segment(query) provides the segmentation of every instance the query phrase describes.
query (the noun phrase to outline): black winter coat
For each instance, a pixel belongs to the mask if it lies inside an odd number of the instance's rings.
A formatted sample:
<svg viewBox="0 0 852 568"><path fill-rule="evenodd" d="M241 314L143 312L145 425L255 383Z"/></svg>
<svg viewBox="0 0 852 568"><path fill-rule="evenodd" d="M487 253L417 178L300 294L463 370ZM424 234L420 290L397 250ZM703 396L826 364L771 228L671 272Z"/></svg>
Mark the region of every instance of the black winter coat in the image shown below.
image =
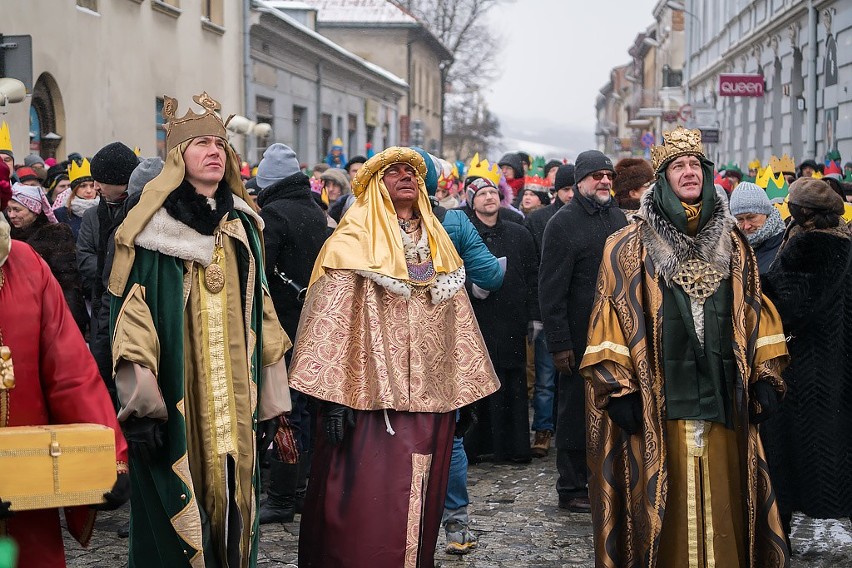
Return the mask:
<svg viewBox="0 0 852 568"><path fill-rule="evenodd" d="M757 259L759 272L761 275L765 274L769 271L784 237L784 231L781 231L753 248Z"/></svg>
<svg viewBox="0 0 852 568"><path fill-rule="evenodd" d="M527 228L531 233L534 239L539 255L541 254L542 242L545 229L548 222L565 204L555 196L552 203L538 210L531 213L525 218L524 223Z"/></svg>
<svg viewBox="0 0 852 568"><path fill-rule="evenodd" d="M524 216L520 213L514 210L501 206L498 212L498 219L505 222L507 221L523 225L524 221ZM466 204L458 208L466 213L473 222L476 218L476 213Z"/></svg>
<svg viewBox="0 0 852 568"><path fill-rule="evenodd" d="M780 312L792 361L782 375L787 385L787 393L780 407L780 412L762 425L761 432L766 448L771 477L782 514L799 511L816 518L842 518L852 516L852 261L852 240L834 234L812 231L792 237L779 253L771 271L763 276L763 290Z"/></svg>
<svg viewBox="0 0 852 568"><path fill-rule="evenodd" d="M265 222L264 235L266 255L266 272L272 298L280 321L291 340L295 341L302 303L298 301L296 291L275 274L276 270L302 287L308 285L315 261L329 233L324 212L316 203L311 194L309 178L300 172L282 180L262 190L258 197L260 215Z"/></svg>
<svg viewBox="0 0 852 568"><path fill-rule="evenodd" d="M538 256L531 234L520 224L498 220L495 226L489 227L483 223L474 214L473 223L489 251L497 258L505 256L507 260L506 271L501 288L491 292L485 300L476 299L471 294L471 302L492 361L495 367L501 368L524 367L526 360L525 340L529 321L541 320L538 297Z"/></svg>
<svg viewBox="0 0 852 568"><path fill-rule="evenodd" d="M592 309L597 278L605 243L608 236L627 225L626 217L611 199L608 206L599 206L576 192L574 198L557 212L546 225L542 242L541 263L539 270L539 298L548 348L553 353L573 349L578 366L586 346L588 325Z"/></svg>

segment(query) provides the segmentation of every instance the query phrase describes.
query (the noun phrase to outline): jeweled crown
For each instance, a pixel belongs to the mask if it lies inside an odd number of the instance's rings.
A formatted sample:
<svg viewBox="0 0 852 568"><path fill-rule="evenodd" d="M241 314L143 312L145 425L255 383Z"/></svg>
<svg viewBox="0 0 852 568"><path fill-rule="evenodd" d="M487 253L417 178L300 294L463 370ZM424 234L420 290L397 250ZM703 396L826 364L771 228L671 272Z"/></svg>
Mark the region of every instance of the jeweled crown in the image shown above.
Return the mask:
<svg viewBox="0 0 852 568"><path fill-rule="evenodd" d="M209 96L205 91L199 95L195 95L191 98L204 109L204 113L198 114L191 109L181 118L176 118L175 114L178 105L177 100L164 94L163 117L165 121L167 152L184 141L201 136L216 136L227 140L226 126L233 116L229 116L224 122L217 113L221 108L220 103Z"/></svg>
<svg viewBox="0 0 852 568"><path fill-rule="evenodd" d="M480 160L478 152L476 153L471 160L468 170L466 174L466 178L479 177L484 178L492 182L495 187L499 184L500 174L499 166L496 164L489 164L487 159Z"/></svg>
<svg viewBox="0 0 852 568"><path fill-rule="evenodd" d="M702 142L701 141L701 132L697 129L687 129L679 125L675 130L663 132L663 145L651 147L651 154L654 171L659 171L661 167L670 161L684 155L696 155L705 156Z"/></svg>
<svg viewBox="0 0 852 568"><path fill-rule="evenodd" d="M769 164L774 172L783 173L795 173L796 169L796 166L792 158L786 154L784 154L779 158L771 155Z"/></svg>

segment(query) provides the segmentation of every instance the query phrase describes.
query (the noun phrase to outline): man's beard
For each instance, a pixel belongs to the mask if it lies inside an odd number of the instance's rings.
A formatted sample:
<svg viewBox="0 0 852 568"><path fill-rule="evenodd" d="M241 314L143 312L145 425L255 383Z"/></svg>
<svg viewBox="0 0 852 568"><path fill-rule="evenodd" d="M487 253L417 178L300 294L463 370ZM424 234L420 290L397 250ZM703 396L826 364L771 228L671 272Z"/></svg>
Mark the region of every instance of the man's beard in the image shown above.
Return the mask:
<svg viewBox="0 0 852 568"><path fill-rule="evenodd" d="M610 201L611 197L610 193L602 194L597 191L595 191L592 196L591 196L593 200L602 205L606 204Z"/></svg>

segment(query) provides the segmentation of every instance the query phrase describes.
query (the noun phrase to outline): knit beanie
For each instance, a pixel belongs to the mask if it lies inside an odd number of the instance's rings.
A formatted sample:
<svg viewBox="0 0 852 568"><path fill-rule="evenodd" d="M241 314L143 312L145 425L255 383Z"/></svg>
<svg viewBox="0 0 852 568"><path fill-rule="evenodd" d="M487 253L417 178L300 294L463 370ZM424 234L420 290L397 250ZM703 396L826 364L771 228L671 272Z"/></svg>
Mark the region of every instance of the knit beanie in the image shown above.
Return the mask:
<svg viewBox="0 0 852 568"><path fill-rule="evenodd" d="M575 162L575 179L577 184L590 174L599 171L604 170L615 171L611 160L604 154L597 150L588 150L579 154Z"/></svg>
<svg viewBox="0 0 852 568"><path fill-rule="evenodd" d="M514 172L515 179L519 179L524 177L524 171L521 158L517 153L507 153L502 157L498 163L499 167L507 166L511 167Z"/></svg>
<svg viewBox="0 0 852 568"><path fill-rule="evenodd" d="M564 164L559 166L556 175L554 185L554 190L575 186L575 168L574 164Z"/></svg>
<svg viewBox="0 0 852 568"><path fill-rule="evenodd" d="M128 196L141 192L146 184L158 176L163 169L164 163L162 159L158 157L152 157L142 160L133 171L128 181L127 188L127 192Z"/></svg>
<svg viewBox="0 0 852 568"><path fill-rule="evenodd" d="M24 158L24 165L30 167L36 164L40 164L45 165L44 159L40 155L33 153L31 153Z"/></svg>
<svg viewBox="0 0 852 568"><path fill-rule="evenodd" d="M59 181L65 180L69 180L68 169L68 164L65 162L61 162L50 167L47 171L47 175L44 183L47 190L53 190Z"/></svg>
<svg viewBox="0 0 852 568"><path fill-rule="evenodd" d="M534 193L538 197L541 204L545 206L550 204L551 200L550 196L548 192L542 189L534 189L530 188L523 191L530 191Z"/></svg>
<svg viewBox="0 0 852 568"><path fill-rule="evenodd" d="M335 168L331 168L320 175L320 180L333 182L337 184L341 187L341 195L345 195L351 193L350 183L350 179L345 170Z"/></svg>
<svg viewBox="0 0 852 568"><path fill-rule="evenodd" d="M730 197L729 203L731 214L735 215L754 213L765 215L769 215L774 208L769 199L764 189L751 182L740 182L733 191Z"/></svg>
<svg viewBox="0 0 852 568"><path fill-rule="evenodd" d="M475 196L478 191L487 187L497 189L501 199L503 198L504 192L494 185L492 181L486 178L476 177L469 183L465 187L467 198L467 202L471 208Z"/></svg>
<svg viewBox="0 0 852 568"><path fill-rule="evenodd" d="M367 159L365 156L360 155L356 155L349 159L346 163L344 167L344 171L349 172L350 167L354 164L358 164L358 163L362 164L366 163Z"/></svg>
<svg viewBox="0 0 852 568"><path fill-rule="evenodd" d="M297 173L301 172L299 162L294 151L286 145L281 143L275 143L267 148L259 165L256 178L258 185L262 190L277 182Z"/></svg>
<svg viewBox="0 0 852 568"><path fill-rule="evenodd" d="M90 164L92 177L96 182L112 185L122 186L127 184L132 173L139 163L139 159L131 148L120 142L113 142L100 149L92 158Z"/></svg>
<svg viewBox="0 0 852 568"><path fill-rule="evenodd" d="M814 210L831 212L841 216L844 212L844 204L842 198L825 182L820 179L807 178L799 178L790 185L788 199L789 203Z"/></svg>
<svg viewBox="0 0 852 568"><path fill-rule="evenodd" d="M563 165L561 161L553 159L549 161L544 165L543 172L543 176L546 177L552 168L558 168Z"/></svg>
<svg viewBox="0 0 852 568"><path fill-rule="evenodd" d="M616 178L613 182L613 190L617 200L628 196L631 190L638 190L647 183L653 181L655 177L654 171L650 164L645 160L640 158L623 158L616 163L615 168Z"/></svg>

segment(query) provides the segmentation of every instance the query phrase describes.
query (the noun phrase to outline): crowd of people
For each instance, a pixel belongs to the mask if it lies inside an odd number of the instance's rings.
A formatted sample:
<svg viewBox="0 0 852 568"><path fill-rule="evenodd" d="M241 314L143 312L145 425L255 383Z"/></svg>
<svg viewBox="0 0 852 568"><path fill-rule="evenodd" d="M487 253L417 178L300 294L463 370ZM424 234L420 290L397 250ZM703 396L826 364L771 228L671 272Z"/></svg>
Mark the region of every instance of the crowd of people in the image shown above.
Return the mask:
<svg viewBox="0 0 852 568"><path fill-rule="evenodd" d="M788 156L750 164L748 176L732 163L718 169L705 155L699 132L677 127L651 149L651 158L611 159L597 150L582 151L572 163L508 152L494 164L476 154L467 162L449 162L418 148L393 147L347 160L336 143L325 162L309 169L288 145L272 143L254 169L243 163L228 142L218 103L205 93L192 98L204 111L177 116L177 100L165 98L166 158L142 158L123 142L110 142L89 159L74 153L62 162L30 154L17 166L5 125L0 132L0 346L15 357L2 367L0 427L85 422L109 425L116 433L116 484L99 503L66 513L67 526L84 545L91 533L94 511L130 504L129 566L254 566L262 524L292 522L300 512L299 566L431 566L442 527L448 554L467 554L479 545L469 523L468 463L524 464L556 452L555 502L566 511L591 514L597 566L788 566L792 512L825 519L852 516L851 468L852 326L852 235L847 225L852 164L841 174L836 152L822 165L808 159L791 173ZM0 495L0 531L19 543L21 566L65 566L57 510L18 511Z"/></svg>

